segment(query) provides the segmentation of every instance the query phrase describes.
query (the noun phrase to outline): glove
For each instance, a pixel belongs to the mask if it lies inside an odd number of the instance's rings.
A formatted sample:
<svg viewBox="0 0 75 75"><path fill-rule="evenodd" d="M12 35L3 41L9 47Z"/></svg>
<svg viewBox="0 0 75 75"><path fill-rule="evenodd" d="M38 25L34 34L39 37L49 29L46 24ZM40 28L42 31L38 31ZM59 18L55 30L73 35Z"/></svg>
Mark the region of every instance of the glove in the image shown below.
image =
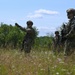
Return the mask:
<svg viewBox="0 0 75 75"><path fill-rule="evenodd" d="M14 25L18 27L19 26L18 23L14 23L16 24Z"/></svg>

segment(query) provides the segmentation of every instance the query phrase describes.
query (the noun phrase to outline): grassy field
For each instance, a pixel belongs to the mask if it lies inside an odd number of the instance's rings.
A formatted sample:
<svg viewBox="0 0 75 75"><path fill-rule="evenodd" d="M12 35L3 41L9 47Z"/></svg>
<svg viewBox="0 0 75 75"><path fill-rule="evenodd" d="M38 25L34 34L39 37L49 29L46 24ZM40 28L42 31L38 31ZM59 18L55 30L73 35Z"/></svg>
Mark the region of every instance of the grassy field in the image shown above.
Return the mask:
<svg viewBox="0 0 75 75"><path fill-rule="evenodd" d="M64 57L62 53L58 54L59 55L55 55L50 51L45 49L45 50L40 49L42 50L35 49L37 50L35 50L33 49L30 54L27 54L27 55L23 52L18 51L20 50L14 50L16 49L10 50L10 49L8 50L0 49L0 75L75 75L75 55L67 56L69 57Z"/></svg>

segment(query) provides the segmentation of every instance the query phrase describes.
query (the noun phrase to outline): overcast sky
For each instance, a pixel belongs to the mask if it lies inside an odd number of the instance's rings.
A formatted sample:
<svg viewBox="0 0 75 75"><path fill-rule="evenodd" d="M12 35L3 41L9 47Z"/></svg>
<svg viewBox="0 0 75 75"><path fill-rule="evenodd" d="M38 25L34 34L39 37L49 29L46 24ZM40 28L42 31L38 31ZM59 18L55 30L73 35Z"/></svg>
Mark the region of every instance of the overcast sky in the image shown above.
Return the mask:
<svg viewBox="0 0 75 75"><path fill-rule="evenodd" d="M75 0L0 0L0 23L2 22L6 24L10 24L14 25L15 23L16 22L22 26L22 27L26 27L26 21L28 20L32 20L34 22L34 26L38 29L39 33L39 36L44 36L48 34L46 33L51 33L58 29L62 24L63 23L68 21L66 14L66 10L69 8L75 8Z"/></svg>

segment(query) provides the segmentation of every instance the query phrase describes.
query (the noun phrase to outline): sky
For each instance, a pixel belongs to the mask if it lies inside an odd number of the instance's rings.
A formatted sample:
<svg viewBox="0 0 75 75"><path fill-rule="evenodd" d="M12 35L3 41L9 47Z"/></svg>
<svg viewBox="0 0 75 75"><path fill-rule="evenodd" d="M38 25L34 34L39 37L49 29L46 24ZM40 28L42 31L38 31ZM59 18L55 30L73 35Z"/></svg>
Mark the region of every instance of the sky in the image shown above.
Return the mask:
<svg viewBox="0 0 75 75"><path fill-rule="evenodd" d="M47 34L51 34L55 32L56 30L60 30L59 29L63 23L68 22L67 16L66 14L66 10L70 8L75 8L75 0L0 0L0 23L9 24L7 25L12 24L14 26L16 22L23 27L26 27L26 23L28 20L32 20L34 24L33 26L34 26L38 29L39 33L38 37L39 36L46 36Z"/></svg>

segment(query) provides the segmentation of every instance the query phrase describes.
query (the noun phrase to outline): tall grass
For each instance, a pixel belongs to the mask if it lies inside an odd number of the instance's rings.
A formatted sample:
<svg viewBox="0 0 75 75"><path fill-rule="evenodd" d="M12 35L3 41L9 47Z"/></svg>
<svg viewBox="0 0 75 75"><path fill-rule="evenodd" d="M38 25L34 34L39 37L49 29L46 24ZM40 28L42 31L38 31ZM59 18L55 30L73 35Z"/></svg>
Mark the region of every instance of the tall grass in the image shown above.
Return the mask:
<svg viewBox="0 0 75 75"><path fill-rule="evenodd" d="M63 53L62 53L55 55L54 56L53 52L45 49L41 50L43 49L38 50L38 49L35 50L33 49L30 54L26 54L23 52L18 51L20 50L14 50L16 49L10 50L10 49L8 50L0 49L0 75L75 75L75 59L74 55L68 56L69 57L64 57Z"/></svg>

